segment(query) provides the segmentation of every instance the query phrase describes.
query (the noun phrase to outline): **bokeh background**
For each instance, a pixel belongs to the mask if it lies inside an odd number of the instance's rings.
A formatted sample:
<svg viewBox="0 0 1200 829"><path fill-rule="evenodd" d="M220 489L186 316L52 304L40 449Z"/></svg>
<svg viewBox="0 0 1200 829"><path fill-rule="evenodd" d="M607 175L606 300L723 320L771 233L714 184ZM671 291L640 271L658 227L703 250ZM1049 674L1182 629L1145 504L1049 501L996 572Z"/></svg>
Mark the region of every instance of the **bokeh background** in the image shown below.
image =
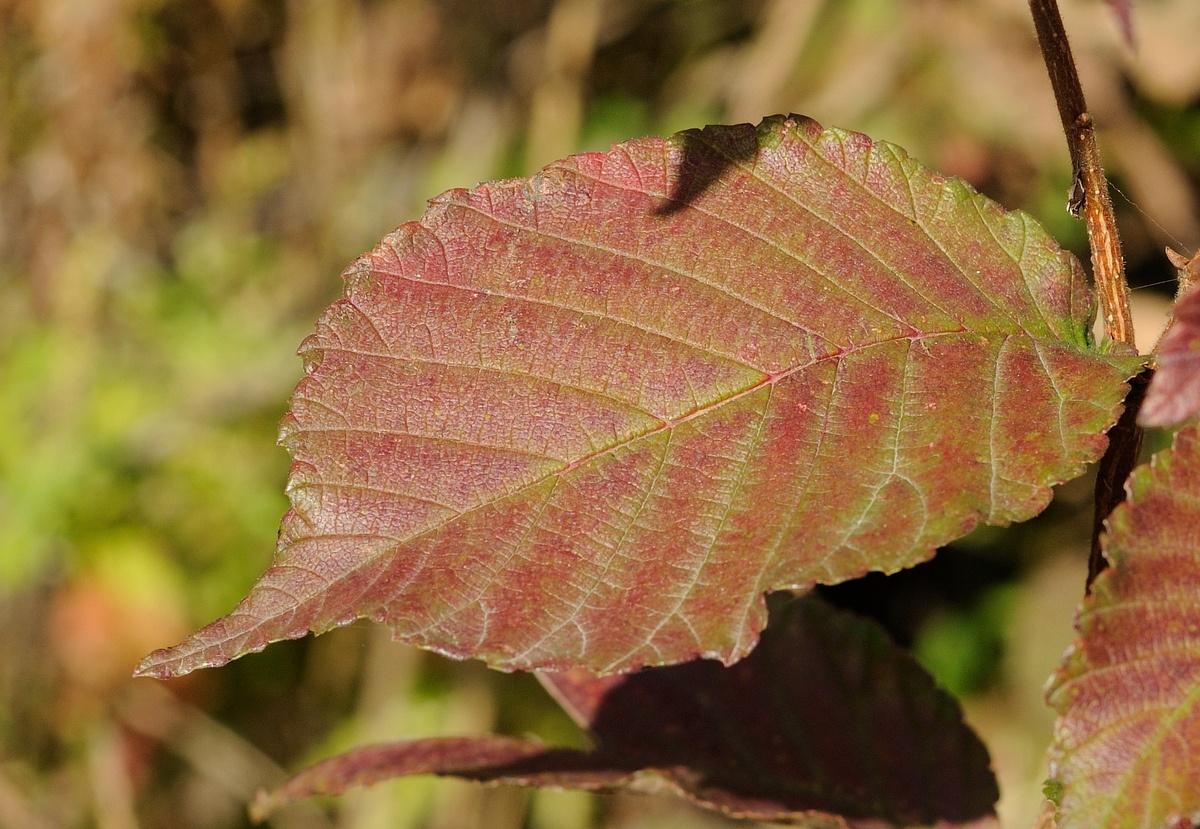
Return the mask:
<svg viewBox="0 0 1200 829"><path fill-rule="evenodd" d="M368 740L497 731L577 744L581 737L528 677L501 675L392 644L380 629L358 624L169 683L127 679L138 658L230 610L271 558L289 460L273 437L301 367L293 352L322 309L340 293L340 269L444 188L532 172L553 158L631 137L791 110L899 143L928 165L965 178L1006 205L1032 211L1069 248L1085 251L1084 228L1063 209L1071 170L1023 0L0 0L0 829L243 827L246 800L303 763ZM1037 808L1051 721L1039 689L1067 641L1085 570L1090 483L1069 484L1036 525L978 532L920 569L831 590L834 599L879 617L956 693L991 747L1004 789L1003 817L1026 826ZM1153 343L1172 277L1161 247L1200 245L1196 200L1200 166L1200 2L1145 0L1133 4L1138 50L1128 49L1102 0L1062 2L1117 197L1144 344ZM666 800L486 788L421 778L292 808L273 820L275 827L557 829L718 826L728 822Z"/></svg>

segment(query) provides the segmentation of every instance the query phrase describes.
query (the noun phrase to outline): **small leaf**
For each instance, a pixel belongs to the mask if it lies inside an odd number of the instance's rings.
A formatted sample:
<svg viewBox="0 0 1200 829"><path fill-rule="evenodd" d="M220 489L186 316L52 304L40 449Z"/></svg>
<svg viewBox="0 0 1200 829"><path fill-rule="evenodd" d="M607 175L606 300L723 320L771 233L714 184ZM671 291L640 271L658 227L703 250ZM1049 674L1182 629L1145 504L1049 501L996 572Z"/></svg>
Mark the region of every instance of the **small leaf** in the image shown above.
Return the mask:
<svg viewBox="0 0 1200 829"><path fill-rule="evenodd" d="M1139 414L1139 419L1143 424L1153 426L1175 426L1200 414L1200 289L1192 288L1179 298L1174 307L1171 325L1161 342L1156 356L1158 367Z"/></svg>
<svg viewBox="0 0 1200 829"><path fill-rule="evenodd" d="M957 705L912 659L872 623L833 608L813 595L790 602L776 617L754 653L730 669L708 660L601 679L582 671L543 676L544 684L593 736L598 746L593 752L576 752L497 737L428 740L360 749L313 766L258 802L260 809L272 809L309 794L342 792L350 786L413 773L447 774L482 781L590 789L670 790L727 815L763 820L805 820L810 825L964 825L990 825L998 793L984 747L963 722Z"/></svg>
<svg viewBox="0 0 1200 829"><path fill-rule="evenodd" d="M388 623L397 638L456 658L477 657L503 669L624 671L706 655L731 663L749 652L766 620L764 592L910 567L984 520L997 525L1033 516L1049 502L1051 485L1077 475L1099 454L1139 358L1097 353L1089 340L1093 301L1079 265L1023 213L1007 213L960 181L931 174L895 147L798 117L638 140L556 163L534 177L448 192L347 270L346 298L331 307L302 347L307 370L280 434L295 458L275 562L232 614L140 664L138 674L165 677L224 662L273 642L367 617Z"/></svg>
<svg viewBox="0 0 1200 829"><path fill-rule="evenodd" d="M318 763L294 776L273 792L259 792L250 810L253 819L259 823L276 810L300 799L314 795L339 795L350 789L400 777L427 774L456 777L490 783L592 790L616 789L629 782L632 776L628 770L615 768L611 760L581 751L548 747L528 741L498 736L432 738L363 747Z"/></svg>
<svg viewBox="0 0 1200 829"><path fill-rule="evenodd" d="M1051 779L1060 795L1059 828L1155 829L1200 823L1200 650L1200 432L1191 425L1177 434L1174 446L1135 471L1128 484L1129 499L1111 514L1104 549L1112 565L1096 579L1078 620L1080 638L1068 652L1049 689L1047 698L1059 713L1051 759Z"/></svg>

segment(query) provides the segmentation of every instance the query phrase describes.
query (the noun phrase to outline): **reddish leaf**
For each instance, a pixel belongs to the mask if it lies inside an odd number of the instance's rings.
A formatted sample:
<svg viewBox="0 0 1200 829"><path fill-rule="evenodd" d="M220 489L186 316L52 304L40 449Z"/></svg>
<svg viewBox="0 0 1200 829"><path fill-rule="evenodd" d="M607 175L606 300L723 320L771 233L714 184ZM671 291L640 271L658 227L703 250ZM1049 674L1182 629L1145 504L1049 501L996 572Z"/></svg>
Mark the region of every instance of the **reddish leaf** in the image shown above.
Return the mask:
<svg viewBox="0 0 1200 829"><path fill-rule="evenodd" d="M1100 453L1137 358L1097 354L1089 342L1092 299L1078 264L1024 214L1008 214L961 182L931 174L894 147L800 118L633 141L554 164L535 177L449 192L347 270L347 290L302 347L307 369L282 428L282 440L295 458L276 560L237 609L176 647L147 657L139 674L174 676L362 616L388 622L397 638L455 657L480 657L497 667L618 671L705 655L731 662L748 653L765 621L764 591L906 568L977 525L1025 519L1045 507L1051 484L1076 475Z"/></svg>
<svg viewBox="0 0 1200 829"><path fill-rule="evenodd" d="M1185 293L1175 304L1170 328L1160 343L1157 355L1158 368L1139 414L1141 423L1154 426L1174 426L1200 414L1200 289L1193 288Z"/></svg>
<svg viewBox="0 0 1200 829"><path fill-rule="evenodd" d="M498 736L433 738L368 746L320 762L294 776L273 792L260 792L251 807L251 816L260 822L274 811L297 800L317 794L338 795L350 789L400 777L427 774L456 777L490 783L592 790L616 789L632 783L633 776L629 770L616 767L611 759L594 753L549 747L524 740Z"/></svg>
<svg viewBox="0 0 1200 829"><path fill-rule="evenodd" d="M1052 681L1048 700L1060 712L1051 759L1051 789L1060 803L1059 829L1111 827L1151 828L1200 824L1200 650L1200 432L1191 425L1178 434L1173 448L1157 455L1150 466L1139 467L1128 484L1130 499L1111 514L1105 549L1112 565L1096 579L1077 624L1081 635Z"/></svg>
<svg viewBox="0 0 1200 829"><path fill-rule="evenodd" d="M339 793L351 786L414 773L448 774L483 781L593 789L671 789L706 807L732 815L763 820L807 819L825 826L840 818L862 826L990 823L998 794L984 747L962 721L957 704L876 627L809 596L790 603L767 630L758 649L731 669L707 660L600 679L581 671L543 676L546 686L597 740L595 752L573 752L497 737L428 740L360 749L313 766L258 803L264 811L313 793Z"/></svg>

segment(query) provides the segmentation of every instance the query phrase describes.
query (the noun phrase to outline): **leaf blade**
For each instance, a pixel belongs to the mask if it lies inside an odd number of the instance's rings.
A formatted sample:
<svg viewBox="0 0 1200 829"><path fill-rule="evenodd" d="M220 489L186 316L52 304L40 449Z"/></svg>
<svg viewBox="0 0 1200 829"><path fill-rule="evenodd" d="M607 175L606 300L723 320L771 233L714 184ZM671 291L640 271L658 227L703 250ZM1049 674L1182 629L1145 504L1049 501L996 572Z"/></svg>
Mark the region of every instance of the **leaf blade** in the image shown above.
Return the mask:
<svg viewBox="0 0 1200 829"><path fill-rule="evenodd" d="M446 774L485 782L601 790L671 791L709 809L740 818L834 826L995 825L994 806L998 793L984 746L963 722L959 708L903 650L892 644L875 624L835 609L813 594L791 601L776 614L758 650L730 669L708 660L602 678L582 671L540 676L545 686L597 741L594 751L571 751L503 737L437 738L357 749L309 767L257 802L265 811L315 793L340 793L352 786L410 774Z"/></svg>
<svg viewBox="0 0 1200 829"><path fill-rule="evenodd" d="M1175 444L1135 471L1128 484L1129 499L1110 515L1104 550L1112 565L1097 578L1081 610L1077 626L1081 635L1052 679L1046 698L1059 713L1051 755L1051 779L1060 795L1060 826L1149 827L1187 825L1200 819L1200 767L1194 749L1200 737L1200 582L1200 434L1193 425L1177 434Z"/></svg>
<svg viewBox="0 0 1200 829"><path fill-rule="evenodd" d="M1100 452L1136 358L1100 356L1088 344L1091 298L1078 265L1022 214L1007 214L960 182L931 174L895 148L802 119L770 119L758 127L712 128L667 142L649 138L560 162L536 177L447 193L347 271L347 297L331 308L302 348L307 370L280 435L295 459L276 562L233 615L138 667L141 674L174 675L363 616L387 621L398 638L456 657L478 656L499 667L618 671L705 655L731 662L748 653L765 621L763 592L909 567L982 520L1006 524L1044 508L1052 484L1079 473ZM708 182L682 206L670 199L690 175Z"/></svg>
<svg viewBox="0 0 1200 829"><path fill-rule="evenodd" d="M1165 427L1175 426L1200 415L1200 291L1193 288L1178 298L1174 307L1170 326L1162 338L1156 356L1157 368L1138 419L1145 425Z"/></svg>

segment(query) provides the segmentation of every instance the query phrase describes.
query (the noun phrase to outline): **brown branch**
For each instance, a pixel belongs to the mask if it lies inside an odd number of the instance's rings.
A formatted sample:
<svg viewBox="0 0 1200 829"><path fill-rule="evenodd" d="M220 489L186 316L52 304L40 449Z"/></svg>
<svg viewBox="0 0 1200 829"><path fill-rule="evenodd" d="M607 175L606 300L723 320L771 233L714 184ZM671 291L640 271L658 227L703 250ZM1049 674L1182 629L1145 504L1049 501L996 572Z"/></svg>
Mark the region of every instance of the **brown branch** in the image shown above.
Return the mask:
<svg viewBox="0 0 1200 829"><path fill-rule="evenodd" d="M1095 284L1099 295L1106 333L1110 339L1130 345L1134 343L1128 288L1124 275L1124 265L1112 206L1095 139L1094 123L1088 111L1056 0L1028 0L1055 97L1073 165L1074 181L1069 206L1076 216L1082 206L1087 226Z"/></svg>
<svg viewBox="0 0 1200 829"><path fill-rule="evenodd" d="M1074 179L1067 206L1074 215L1084 212L1090 246L1094 280L1099 297L1107 338L1134 347L1134 335L1124 265L1112 206L1095 139L1094 123L1087 107L1056 0L1028 0L1072 160ZM1088 589L1097 575L1108 565L1101 552L1101 536L1107 515L1124 499L1124 483L1137 462L1144 433L1135 420L1152 373L1149 368L1131 381L1124 413L1109 433L1109 446L1099 465L1095 494L1095 510L1087 583Z"/></svg>
<svg viewBox="0 0 1200 829"><path fill-rule="evenodd" d="M1098 468L1095 489L1095 510L1086 584L1089 589L1095 578L1109 564L1102 553L1101 538L1105 521L1114 508L1122 502L1125 496L1124 483L1138 462L1144 431L1137 423L1137 417L1153 374L1153 368L1147 368L1130 380L1130 391L1125 400L1125 408L1117 423L1108 433L1109 446Z"/></svg>

